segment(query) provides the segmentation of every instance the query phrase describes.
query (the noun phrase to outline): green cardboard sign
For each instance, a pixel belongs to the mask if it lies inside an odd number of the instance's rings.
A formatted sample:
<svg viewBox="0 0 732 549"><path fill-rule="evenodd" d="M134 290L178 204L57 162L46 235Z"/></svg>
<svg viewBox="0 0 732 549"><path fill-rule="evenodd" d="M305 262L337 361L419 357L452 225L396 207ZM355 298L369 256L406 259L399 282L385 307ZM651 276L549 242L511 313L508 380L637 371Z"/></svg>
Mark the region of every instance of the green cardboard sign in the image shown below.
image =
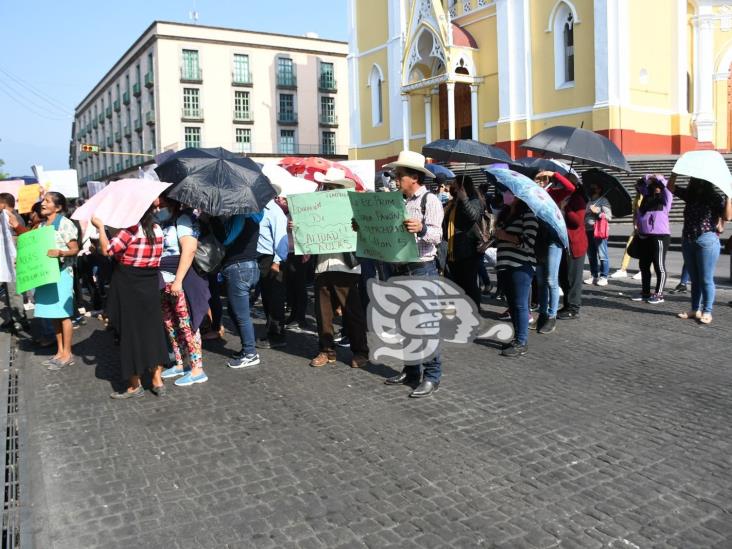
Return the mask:
<svg viewBox="0 0 732 549"><path fill-rule="evenodd" d="M352 252L356 250L357 233L352 230L352 222L353 214L349 197L349 191L339 189L330 191L297 194L288 196L288 205L293 223L294 251L296 255Z"/></svg>
<svg viewBox="0 0 732 549"><path fill-rule="evenodd" d="M358 235L356 255L360 257L365 257L387 262L415 262L419 260L415 236L408 232L404 226L404 222L407 218L406 211L402 194L397 192L387 193L353 193L349 195L354 218L358 225Z"/></svg>
<svg viewBox="0 0 732 549"><path fill-rule="evenodd" d="M49 226L30 231L19 236L17 242L16 275L16 288L19 293L48 284L57 282L60 278L59 259L46 256L49 249L56 249L55 231L53 227Z"/></svg>

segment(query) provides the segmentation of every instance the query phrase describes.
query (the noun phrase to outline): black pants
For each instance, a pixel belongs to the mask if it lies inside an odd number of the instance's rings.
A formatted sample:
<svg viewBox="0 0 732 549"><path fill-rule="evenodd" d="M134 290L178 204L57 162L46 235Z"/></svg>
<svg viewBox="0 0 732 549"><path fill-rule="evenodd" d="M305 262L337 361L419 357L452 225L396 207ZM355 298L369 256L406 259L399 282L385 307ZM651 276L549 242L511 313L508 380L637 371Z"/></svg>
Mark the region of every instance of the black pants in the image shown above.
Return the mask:
<svg viewBox="0 0 732 549"><path fill-rule="evenodd" d="M222 285L219 281L219 272L217 271L208 275L208 280L210 292L209 305L211 312L211 323L210 330L214 332L219 332L222 323L223 313L223 307L221 299L221 295Z"/></svg>
<svg viewBox="0 0 732 549"><path fill-rule="evenodd" d="M644 237L638 237L640 257L639 258L639 265L642 277L642 295L650 295L651 279L651 266L652 264L656 275L656 283L655 292L662 295L666 282L666 273L665 264L667 251L670 243L670 235L649 235Z"/></svg>
<svg viewBox="0 0 732 549"><path fill-rule="evenodd" d="M566 249L563 254L560 266L560 285L564 293L563 302L564 308L577 313L581 307L582 297L584 259L584 255L574 259Z"/></svg>
<svg viewBox="0 0 732 549"><path fill-rule="evenodd" d="M287 322L296 321L300 323L305 323L307 303L307 279L309 267L309 262L303 262L303 256L297 256L291 253L288 256L285 267L286 292L287 302L290 308L290 314Z"/></svg>
<svg viewBox="0 0 732 549"><path fill-rule="evenodd" d="M460 286L467 296L471 298L480 311L480 290L477 283L479 266L482 258L477 255L454 261L447 261L450 279Z"/></svg>
<svg viewBox="0 0 732 549"><path fill-rule="evenodd" d="M284 266L280 264L280 269L276 271L272 269L274 255L262 255L258 259L260 274L260 284L263 308L267 321L267 337L284 337L285 309L285 301Z"/></svg>

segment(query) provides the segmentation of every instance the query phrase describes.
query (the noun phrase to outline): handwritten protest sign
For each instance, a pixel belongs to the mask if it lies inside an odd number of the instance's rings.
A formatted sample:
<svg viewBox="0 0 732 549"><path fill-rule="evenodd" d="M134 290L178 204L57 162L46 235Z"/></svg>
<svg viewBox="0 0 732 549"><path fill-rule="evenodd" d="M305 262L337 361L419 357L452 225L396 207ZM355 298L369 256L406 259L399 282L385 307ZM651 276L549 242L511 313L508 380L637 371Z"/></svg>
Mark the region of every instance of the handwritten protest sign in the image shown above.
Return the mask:
<svg viewBox="0 0 732 549"><path fill-rule="evenodd" d="M406 231L403 221L407 218L403 199L401 193L349 193L354 218L358 225L357 256L375 259L388 262L415 262L419 260L418 252L414 235Z"/></svg>
<svg viewBox="0 0 732 549"><path fill-rule="evenodd" d="M33 204L39 201L40 193L40 184L31 184L29 185L24 185L18 189L18 197L16 206L18 211L21 213L28 213L31 211Z"/></svg>
<svg viewBox="0 0 732 549"><path fill-rule="evenodd" d="M356 250L357 235L352 229L352 210L349 198L350 192L341 189L331 191L288 195L288 204L294 225L293 234L296 255L333 253L342 252L352 252Z"/></svg>
<svg viewBox="0 0 732 549"><path fill-rule="evenodd" d="M16 278L16 288L19 293L47 284L57 282L60 276L59 262L57 258L48 257L47 252L56 247L54 228L50 226L33 230L19 236L17 243Z"/></svg>
<svg viewBox="0 0 732 549"><path fill-rule="evenodd" d="M43 186L46 191L52 191L61 193L67 198L74 198L79 196L78 180L77 171L73 169L65 170L44 170L40 172L39 183Z"/></svg>

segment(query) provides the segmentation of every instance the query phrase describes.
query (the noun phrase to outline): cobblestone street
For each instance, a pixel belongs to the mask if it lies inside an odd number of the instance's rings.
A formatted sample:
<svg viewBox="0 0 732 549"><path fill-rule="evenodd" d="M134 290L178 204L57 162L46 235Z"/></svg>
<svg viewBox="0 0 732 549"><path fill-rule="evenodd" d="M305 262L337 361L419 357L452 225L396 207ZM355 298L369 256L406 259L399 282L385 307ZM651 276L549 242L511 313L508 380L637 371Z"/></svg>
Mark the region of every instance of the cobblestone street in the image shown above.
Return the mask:
<svg viewBox="0 0 732 549"><path fill-rule="evenodd" d="M705 327L673 316L688 307L688 297L671 297L658 306L630 302L626 295L639 284L630 280L587 289L581 320L561 322L553 335L530 335L528 356L518 360L501 358L494 342L482 341L466 346L446 346L441 391L427 400L408 399L408 387L385 387L382 378L393 371L383 365L355 371L346 365L347 351L335 365L316 370L306 364L316 349L313 335L291 334L286 350L262 350L262 365L250 371L231 371L223 363L238 344L229 333L226 343L209 345L204 359L210 382L185 389L169 385L168 396L118 402L108 398L119 362L111 335L94 319L75 333L76 366L54 373L39 365L44 358L21 339L16 362L20 382L21 456L28 474L21 481L21 500L28 537L36 548L221 548L225 547L318 548L564 547L569 548L732 547L732 372L729 359L732 291L719 290L714 324ZM487 316L495 316L500 306L486 304Z"/></svg>

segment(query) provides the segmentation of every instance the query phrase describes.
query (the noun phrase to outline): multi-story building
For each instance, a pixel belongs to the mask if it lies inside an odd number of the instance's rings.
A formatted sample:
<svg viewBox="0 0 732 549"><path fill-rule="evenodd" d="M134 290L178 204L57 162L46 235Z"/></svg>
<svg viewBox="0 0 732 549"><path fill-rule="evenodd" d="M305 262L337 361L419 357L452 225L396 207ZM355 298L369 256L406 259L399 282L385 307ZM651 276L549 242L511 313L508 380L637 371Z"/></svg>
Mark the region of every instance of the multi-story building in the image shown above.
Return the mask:
<svg viewBox="0 0 732 549"><path fill-rule="evenodd" d="M404 147L419 150L426 141L439 138L467 137L501 146L514 155L524 156L519 144L539 131L554 125L582 126L610 137L627 155L674 154L697 148L732 149L732 8L726 1L706 0L349 0L350 51L349 58L352 158L390 159Z"/></svg>
<svg viewBox="0 0 732 549"><path fill-rule="evenodd" d="M167 150L179 150L186 147L221 147L251 156L274 157L290 155L345 156L348 151L348 102L346 80L347 43L338 41L166 22L153 22L76 108L70 152L71 167L76 168L82 181L115 178L150 160L152 155ZM99 154L80 152L82 143L100 146Z"/></svg>

